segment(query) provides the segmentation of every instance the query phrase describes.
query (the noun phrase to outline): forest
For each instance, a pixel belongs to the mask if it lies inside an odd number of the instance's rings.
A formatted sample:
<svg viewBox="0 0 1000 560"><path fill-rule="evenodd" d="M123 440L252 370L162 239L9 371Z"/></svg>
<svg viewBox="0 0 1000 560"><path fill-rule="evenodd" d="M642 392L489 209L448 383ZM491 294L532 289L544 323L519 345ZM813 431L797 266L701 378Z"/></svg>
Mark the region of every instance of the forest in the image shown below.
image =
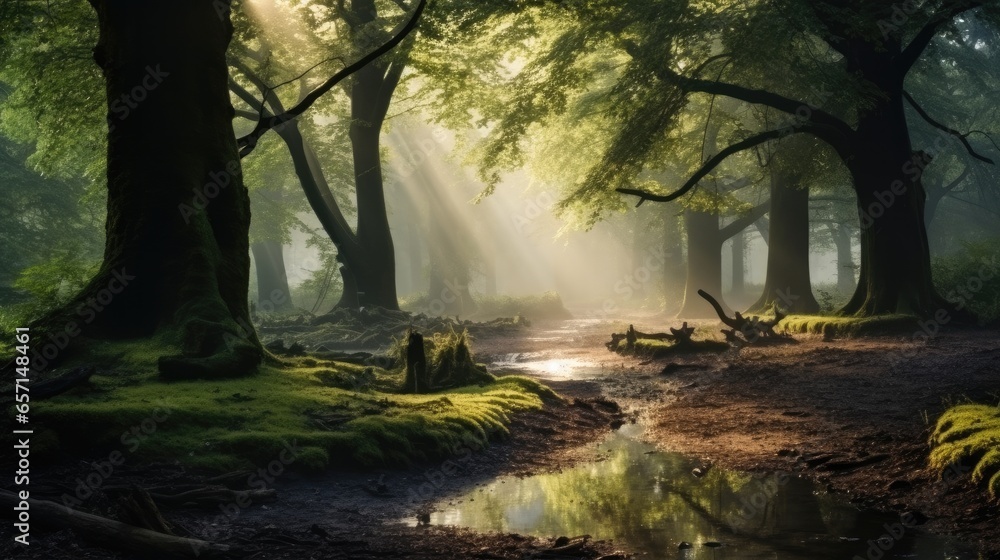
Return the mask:
<svg viewBox="0 0 1000 560"><path fill-rule="evenodd" d="M5 410L2 557L51 560L212 559L851 559L984 560L1000 554L1000 0L0 0L0 402Z"/></svg>

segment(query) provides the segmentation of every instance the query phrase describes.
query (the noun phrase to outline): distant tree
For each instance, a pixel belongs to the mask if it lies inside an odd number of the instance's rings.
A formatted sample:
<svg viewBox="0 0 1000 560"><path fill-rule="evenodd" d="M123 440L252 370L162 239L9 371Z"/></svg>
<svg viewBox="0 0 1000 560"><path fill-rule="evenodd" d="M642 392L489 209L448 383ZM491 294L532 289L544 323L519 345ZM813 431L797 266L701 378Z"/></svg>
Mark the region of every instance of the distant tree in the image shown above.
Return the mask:
<svg viewBox="0 0 1000 560"><path fill-rule="evenodd" d="M830 145L851 175L861 226L861 277L855 294L841 311L856 314L908 312L926 316L951 307L933 288L924 218L925 190L921 180L926 164L914 148L908 115L907 79L928 50L935 56L936 40L961 34L960 23L973 19L992 31L1000 19L1000 4L973 0L935 0L901 8L898 2L785 0L748 4L596 0L571 4L548 2L521 5L486 25L454 28L453 43L478 40L477 48L489 49L492 40L521 58L515 71L501 63L493 70L466 70L457 62L450 68L455 76L470 76L486 84L502 80L493 97L449 91L441 98L470 103L480 113L479 122L491 125L490 140L480 152L485 177L496 180L501 170L521 163L528 135L564 115L574 100L603 96L605 103L590 101L615 133L566 202L592 207L603 202L612 188L659 202L683 197L729 156L793 134L809 134ZM728 128L731 145L709 156L674 193L644 192L635 185L645 172L660 166L681 136L675 132L690 125L690 101L707 95L769 108L770 128ZM985 163L985 142L946 125L935 127L949 141L960 142L971 155Z"/></svg>

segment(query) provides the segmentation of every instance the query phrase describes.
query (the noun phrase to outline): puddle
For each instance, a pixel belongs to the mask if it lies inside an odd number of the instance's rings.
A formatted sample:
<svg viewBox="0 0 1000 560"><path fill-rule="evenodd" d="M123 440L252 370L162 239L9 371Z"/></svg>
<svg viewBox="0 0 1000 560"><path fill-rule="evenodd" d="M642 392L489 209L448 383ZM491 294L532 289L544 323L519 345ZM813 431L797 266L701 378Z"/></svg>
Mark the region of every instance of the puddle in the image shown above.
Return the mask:
<svg viewBox="0 0 1000 560"><path fill-rule="evenodd" d="M546 380L584 379L600 377L611 373L607 368L597 365L590 361L576 358L531 359L535 356L528 354L514 354L488 365L491 371L495 370L521 374L531 374L541 379Z"/></svg>
<svg viewBox="0 0 1000 560"><path fill-rule="evenodd" d="M556 473L520 478L502 478L454 499L437 504L430 524L462 526L481 531L512 532L545 537L589 535L596 539L613 539L618 546L643 554L641 558L700 559L815 559L819 558L887 560L896 558L965 560L978 557L961 549L956 543L903 526L899 517L860 511L839 498L820 491L810 482L790 475L756 476L713 468L696 477L692 470L704 466L681 454L660 452L636 439L642 431L639 426L625 426L598 446L602 459ZM691 549L678 549L680 542L692 543Z"/></svg>

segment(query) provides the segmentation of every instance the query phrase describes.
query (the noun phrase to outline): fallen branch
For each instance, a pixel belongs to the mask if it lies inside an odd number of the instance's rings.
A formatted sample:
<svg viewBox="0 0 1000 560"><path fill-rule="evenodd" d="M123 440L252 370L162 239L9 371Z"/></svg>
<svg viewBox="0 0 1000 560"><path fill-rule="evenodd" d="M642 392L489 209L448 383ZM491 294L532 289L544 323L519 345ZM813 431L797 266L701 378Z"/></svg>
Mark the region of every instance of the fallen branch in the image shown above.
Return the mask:
<svg viewBox="0 0 1000 560"><path fill-rule="evenodd" d="M163 534L69 508L51 501L31 499L21 500L12 492L0 489L0 506L10 515L14 513L13 508L27 506L32 519L50 525L60 528L72 529L85 538L94 539L111 548L133 552L145 558L158 557L189 558L224 558L229 556L231 546L206 541Z"/></svg>
<svg viewBox="0 0 1000 560"><path fill-rule="evenodd" d="M706 300L714 309L722 322L731 328L720 331L725 335L728 342L736 344L754 344L770 338L773 342L789 342L793 340L790 336L777 334L773 329L788 315L779 308L774 309L775 315L773 319L767 321L761 320L759 316L745 317L737 311L732 318L726 314L718 300L703 290L698 290L698 294Z"/></svg>

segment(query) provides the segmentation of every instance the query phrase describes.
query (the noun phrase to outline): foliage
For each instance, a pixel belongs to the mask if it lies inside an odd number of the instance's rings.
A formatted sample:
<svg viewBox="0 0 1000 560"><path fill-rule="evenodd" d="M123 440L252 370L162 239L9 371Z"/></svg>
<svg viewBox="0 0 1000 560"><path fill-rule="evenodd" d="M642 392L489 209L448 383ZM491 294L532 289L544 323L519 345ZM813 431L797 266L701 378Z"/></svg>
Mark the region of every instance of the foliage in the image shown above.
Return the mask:
<svg viewBox="0 0 1000 560"><path fill-rule="evenodd" d="M1000 238L968 242L963 243L963 249L951 255L938 258L933 261L934 277L938 288L948 301L955 304L959 310L971 310L982 322L994 324L1000 321Z"/></svg>
<svg viewBox="0 0 1000 560"><path fill-rule="evenodd" d="M932 448L930 458L931 466L942 472L946 472L952 465L961 465L966 468L972 468L971 481L979 483L986 482L990 496L995 499L1000 499L1000 407L974 404L963 404L955 407L945 412L939 419L930 440Z"/></svg>

